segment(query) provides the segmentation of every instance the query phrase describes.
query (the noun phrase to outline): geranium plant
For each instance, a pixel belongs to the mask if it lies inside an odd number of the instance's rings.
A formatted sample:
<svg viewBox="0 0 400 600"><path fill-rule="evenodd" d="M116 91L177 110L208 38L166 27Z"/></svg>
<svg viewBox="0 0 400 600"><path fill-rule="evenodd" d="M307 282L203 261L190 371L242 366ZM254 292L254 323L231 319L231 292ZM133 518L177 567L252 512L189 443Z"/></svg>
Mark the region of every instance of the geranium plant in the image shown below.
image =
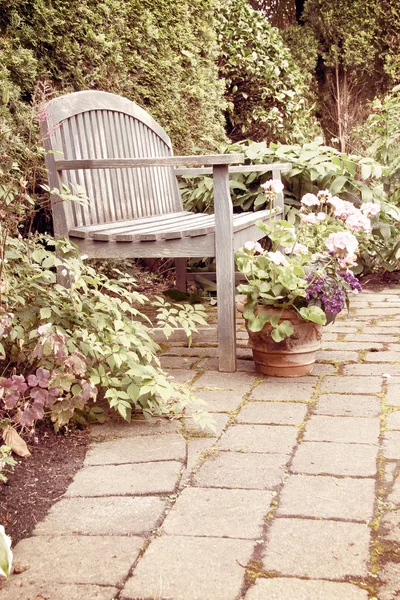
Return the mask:
<svg viewBox="0 0 400 600"><path fill-rule="evenodd" d="M292 323L282 319L284 309L294 309L303 320L325 325L333 320L349 304L349 294L361 292L361 285L351 269L357 265L357 256L363 244L367 244L372 227L371 221L379 212L379 205L366 203L357 208L352 204L332 195L327 191L321 191L317 195L307 194L302 198L301 223L297 231L286 220L258 223L259 228L269 237L271 250L264 250L259 243L248 242L237 251L236 260L239 271L245 275L247 281L238 287L239 292L245 295L244 314L249 330L254 332L261 331L266 323L270 323L273 328L271 335L277 343L294 333ZM265 186L269 198L274 187L270 181ZM281 313L275 311L261 310L259 305L276 309L281 309Z"/></svg>

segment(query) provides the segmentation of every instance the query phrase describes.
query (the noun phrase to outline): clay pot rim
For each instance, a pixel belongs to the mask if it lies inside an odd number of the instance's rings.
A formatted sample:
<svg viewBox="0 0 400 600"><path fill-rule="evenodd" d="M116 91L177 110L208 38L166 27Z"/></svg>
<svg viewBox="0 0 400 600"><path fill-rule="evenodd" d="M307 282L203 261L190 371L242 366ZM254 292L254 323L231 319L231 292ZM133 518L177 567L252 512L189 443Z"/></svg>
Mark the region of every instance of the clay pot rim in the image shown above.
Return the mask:
<svg viewBox="0 0 400 600"><path fill-rule="evenodd" d="M282 319L292 319L294 318L302 322L308 322L303 319L298 313L295 308L279 308L267 305L259 304L256 308L256 313L259 313L261 311L265 311L271 313L281 314ZM244 311L245 296L241 296L236 302L236 308L242 315Z"/></svg>

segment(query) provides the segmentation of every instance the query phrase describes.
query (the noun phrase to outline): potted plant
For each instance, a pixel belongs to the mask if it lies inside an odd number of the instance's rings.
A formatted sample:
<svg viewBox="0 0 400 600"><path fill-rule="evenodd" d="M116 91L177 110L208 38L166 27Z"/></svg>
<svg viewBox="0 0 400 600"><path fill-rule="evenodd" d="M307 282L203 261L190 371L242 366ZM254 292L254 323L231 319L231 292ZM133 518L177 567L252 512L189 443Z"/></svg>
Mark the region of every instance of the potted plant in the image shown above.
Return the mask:
<svg viewBox="0 0 400 600"><path fill-rule="evenodd" d="M300 224L297 231L286 220L258 223L259 228L269 237L271 248L265 251L259 243L248 242L236 252L236 262L238 269L246 277L246 283L239 285L238 290L243 296L238 303L238 310L243 313L257 370L268 375L291 377L302 376L311 372L321 340L322 326L334 321L337 314L349 305L349 294L361 292L361 285L351 269L355 267L359 248L367 246L371 228L371 220L379 211L379 205L368 203L358 207L332 195L325 190L317 194L307 194L301 199ZM274 192L271 182L266 182L265 187L269 200Z"/></svg>

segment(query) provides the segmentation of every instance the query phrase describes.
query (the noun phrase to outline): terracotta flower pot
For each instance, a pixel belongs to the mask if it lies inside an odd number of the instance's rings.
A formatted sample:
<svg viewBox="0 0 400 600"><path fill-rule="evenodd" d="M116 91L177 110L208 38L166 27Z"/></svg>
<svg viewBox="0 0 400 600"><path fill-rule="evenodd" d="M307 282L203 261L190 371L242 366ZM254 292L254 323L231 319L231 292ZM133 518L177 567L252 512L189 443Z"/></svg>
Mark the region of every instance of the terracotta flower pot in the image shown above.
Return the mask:
<svg viewBox="0 0 400 600"><path fill-rule="evenodd" d="M322 325L306 321L299 317L296 311L288 309L283 310L264 306L258 308L258 313L265 310L270 314L282 315L280 321L286 320L290 321L294 329L294 334L280 342L276 342L271 338L272 327L268 322L260 332L253 332L248 329L246 320L246 326L249 336L249 345L252 349L256 370L269 376L286 377L298 377L306 375L311 372L316 359L316 352L320 349L322 333ZM243 313L244 303L239 300L237 304L238 311Z"/></svg>

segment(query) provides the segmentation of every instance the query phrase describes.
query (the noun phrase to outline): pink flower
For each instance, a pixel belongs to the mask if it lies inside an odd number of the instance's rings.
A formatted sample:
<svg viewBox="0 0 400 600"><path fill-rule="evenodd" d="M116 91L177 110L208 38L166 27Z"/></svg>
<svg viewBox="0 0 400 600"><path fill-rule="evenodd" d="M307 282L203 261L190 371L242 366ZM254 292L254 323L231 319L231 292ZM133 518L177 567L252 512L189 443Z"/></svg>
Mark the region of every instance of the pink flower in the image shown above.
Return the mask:
<svg viewBox="0 0 400 600"><path fill-rule="evenodd" d="M326 202L329 201L332 196L328 189L324 189L326 190L320 190L317 195L318 199L321 201L321 205L322 204Z"/></svg>
<svg viewBox="0 0 400 600"><path fill-rule="evenodd" d="M305 214L301 215L301 219L304 223L311 224L315 224L317 221L316 215L313 213L309 213L311 214Z"/></svg>
<svg viewBox="0 0 400 600"><path fill-rule="evenodd" d="M329 251L341 255L355 255L358 248L358 242L354 235L347 231L341 232L331 233L326 241L326 245Z"/></svg>
<svg viewBox="0 0 400 600"><path fill-rule="evenodd" d="M278 250L279 251L273 252L267 252L266 256L275 264L278 266L287 264L287 260L283 254Z"/></svg>
<svg viewBox="0 0 400 600"><path fill-rule="evenodd" d="M325 220L326 218L326 214L322 212L319 212L316 217L317 220L321 222Z"/></svg>
<svg viewBox="0 0 400 600"><path fill-rule="evenodd" d="M286 254L292 254L296 256L302 253L308 253L309 251L308 247L305 245L300 243L296 243L291 251L291 248L286 248L285 251Z"/></svg>
<svg viewBox="0 0 400 600"><path fill-rule="evenodd" d="M261 183L261 187L265 190L267 190L271 189L277 194L282 192L284 188L284 186L282 182L278 179L279 180L269 180L262 184Z"/></svg>
<svg viewBox="0 0 400 600"><path fill-rule="evenodd" d="M355 213L348 216L346 220L346 226L353 231L361 231L359 230L370 231L371 229L371 223L369 218L359 210Z"/></svg>
<svg viewBox="0 0 400 600"><path fill-rule="evenodd" d="M371 202L366 202L368 203L363 203L360 208L361 212L368 217L372 216L376 216L380 211L380 206L376 204Z"/></svg>
<svg viewBox="0 0 400 600"><path fill-rule="evenodd" d="M320 201L316 195L315 194L307 193L302 197L301 202L304 206L318 206L320 205Z"/></svg>
<svg viewBox="0 0 400 600"><path fill-rule="evenodd" d="M244 247L247 251L257 253L263 253L264 250L261 245L257 242L256 242L249 241L244 244Z"/></svg>
<svg viewBox="0 0 400 600"><path fill-rule="evenodd" d="M355 266L357 265L356 258L357 258L355 254L348 255L339 259L339 263L341 267L346 269L349 267Z"/></svg>

